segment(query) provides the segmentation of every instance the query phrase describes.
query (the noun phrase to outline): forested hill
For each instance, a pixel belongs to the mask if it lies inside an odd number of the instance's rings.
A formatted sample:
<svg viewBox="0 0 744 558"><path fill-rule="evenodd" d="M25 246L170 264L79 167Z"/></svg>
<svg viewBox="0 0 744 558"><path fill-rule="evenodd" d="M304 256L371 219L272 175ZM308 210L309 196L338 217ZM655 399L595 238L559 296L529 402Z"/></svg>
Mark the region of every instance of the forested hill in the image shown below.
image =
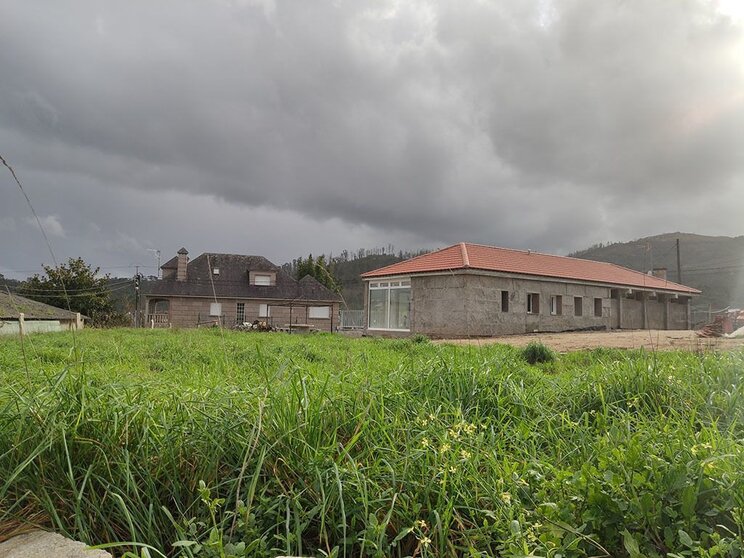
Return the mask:
<svg viewBox="0 0 744 558"><path fill-rule="evenodd" d="M357 259L341 260L334 260L332 268L334 277L338 280L342 288L342 294L349 309L362 309L364 304L363 300L364 286L360 276L362 273L383 267L401 261L406 258L399 255L389 254L372 254Z"/></svg>
<svg viewBox="0 0 744 558"><path fill-rule="evenodd" d="M348 309L362 309L364 289L360 274L373 270L426 253L426 250L410 251L395 251L392 245L384 248L360 249L354 252L344 251L338 255L323 256L323 261L327 262L328 268L341 287L341 292ZM295 260L282 266L285 271L295 276L299 260Z"/></svg>
<svg viewBox="0 0 744 558"><path fill-rule="evenodd" d="M613 263L644 272L654 268L664 267L668 269L667 276L671 281L678 281L677 269L676 240L680 240L681 283L702 290L703 294L692 302L694 306L706 306L710 304L716 309L730 306L744 308L744 237L707 236L687 233L667 233L631 241L606 244L599 244L569 255L573 257Z"/></svg>

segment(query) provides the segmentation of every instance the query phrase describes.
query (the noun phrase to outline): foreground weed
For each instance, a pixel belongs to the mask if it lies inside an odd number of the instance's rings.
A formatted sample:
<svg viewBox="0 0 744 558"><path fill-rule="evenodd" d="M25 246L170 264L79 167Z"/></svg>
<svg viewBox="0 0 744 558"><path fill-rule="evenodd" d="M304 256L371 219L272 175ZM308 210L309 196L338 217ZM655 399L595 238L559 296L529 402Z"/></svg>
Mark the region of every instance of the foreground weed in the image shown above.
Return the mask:
<svg viewBox="0 0 744 558"><path fill-rule="evenodd" d="M286 555L350 557L538 556L572 558L595 556L735 558L742 555L744 522L744 357L742 353L700 354L605 350L556 356L548 367L527 365L519 351L508 347L454 347L421 342L226 333L224 338L211 331L114 331L83 331L80 358L70 355L67 335L37 337L26 361L14 340L0 342L0 522L44 518L44 525L88 542L115 545L111 551L132 556L247 557Z"/></svg>

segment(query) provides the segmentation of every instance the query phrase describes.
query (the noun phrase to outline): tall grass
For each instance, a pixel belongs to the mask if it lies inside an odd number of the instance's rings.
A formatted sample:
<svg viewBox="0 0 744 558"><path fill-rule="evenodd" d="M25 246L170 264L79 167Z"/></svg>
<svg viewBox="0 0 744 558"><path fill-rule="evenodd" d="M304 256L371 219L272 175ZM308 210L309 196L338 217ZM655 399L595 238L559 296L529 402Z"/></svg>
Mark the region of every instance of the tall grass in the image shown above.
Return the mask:
<svg viewBox="0 0 744 558"><path fill-rule="evenodd" d="M267 556L280 554L351 556L742 556L744 523L744 356L740 353L709 354L596 351L563 355L549 363L530 365L511 347L454 347L404 341L352 340L325 335L307 337L201 331L87 331L80 335L81 361L75 362L67 334L32 337L27 374L17 341L0 341L0 523L41 516L45 525L90 543L127 543L113 550L171 556Z"/></svg>

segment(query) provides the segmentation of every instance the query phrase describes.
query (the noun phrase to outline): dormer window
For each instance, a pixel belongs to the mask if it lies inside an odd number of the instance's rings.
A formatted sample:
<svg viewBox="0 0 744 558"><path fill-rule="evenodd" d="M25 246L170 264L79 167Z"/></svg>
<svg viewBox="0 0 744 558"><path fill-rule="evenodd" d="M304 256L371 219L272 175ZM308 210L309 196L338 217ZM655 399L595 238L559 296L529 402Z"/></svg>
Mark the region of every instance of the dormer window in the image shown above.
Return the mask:
<svg viewBox="0 0 744 558"><path fill-rule="evenodd" d="M276 274L272 272L249 271L249 282L251 285L262 286L272 286L276 284Z"/></svg>

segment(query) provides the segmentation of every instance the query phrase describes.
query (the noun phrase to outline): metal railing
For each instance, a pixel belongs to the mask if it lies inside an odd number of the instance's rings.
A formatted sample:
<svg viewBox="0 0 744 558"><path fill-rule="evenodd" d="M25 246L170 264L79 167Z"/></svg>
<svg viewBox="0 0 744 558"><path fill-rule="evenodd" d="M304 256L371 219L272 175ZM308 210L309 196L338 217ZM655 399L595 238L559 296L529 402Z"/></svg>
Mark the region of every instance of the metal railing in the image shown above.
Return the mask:
<svg viewBox="0 0 744 558"><path fill-rule="evenodd" d="M170 325L169 314L148 314L147 317L146 327L169 327Z"/></svg>
<svg viewBox="0 0 744 558"><path fill-rule="evenodd" d="M364 325L364 310L341 310L340 315L340 320L339 329L345 330L358 329L363 329Z"/></svg>

